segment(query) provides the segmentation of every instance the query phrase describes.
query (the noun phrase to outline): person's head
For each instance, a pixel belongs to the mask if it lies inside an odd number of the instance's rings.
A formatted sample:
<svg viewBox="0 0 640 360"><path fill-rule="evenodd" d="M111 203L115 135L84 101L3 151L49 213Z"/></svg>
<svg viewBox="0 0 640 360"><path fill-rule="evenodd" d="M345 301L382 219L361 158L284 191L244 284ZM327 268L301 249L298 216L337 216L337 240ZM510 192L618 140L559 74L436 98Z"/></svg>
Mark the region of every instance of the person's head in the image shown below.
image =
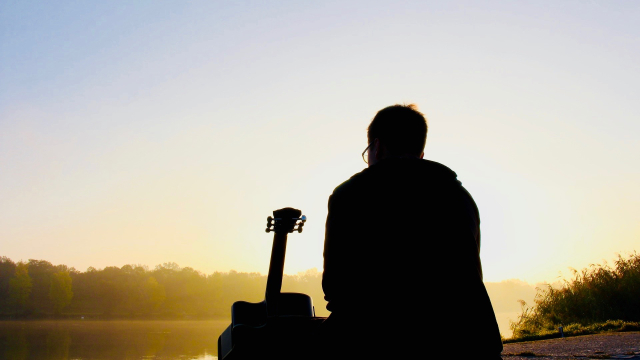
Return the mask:
<svg viewBox="0 0 640 360"><path fill-rule="evenodd" d="M405 105L401 105L397 104L380 110L371 121L367 133L368 141L370 145L368 149L369 166L373 165L383 158L394 157L411 157L422 158L424 155L424 149L426 142L428 128L426 119L422 113L417 110L417 106L413 104Z"/></svg>

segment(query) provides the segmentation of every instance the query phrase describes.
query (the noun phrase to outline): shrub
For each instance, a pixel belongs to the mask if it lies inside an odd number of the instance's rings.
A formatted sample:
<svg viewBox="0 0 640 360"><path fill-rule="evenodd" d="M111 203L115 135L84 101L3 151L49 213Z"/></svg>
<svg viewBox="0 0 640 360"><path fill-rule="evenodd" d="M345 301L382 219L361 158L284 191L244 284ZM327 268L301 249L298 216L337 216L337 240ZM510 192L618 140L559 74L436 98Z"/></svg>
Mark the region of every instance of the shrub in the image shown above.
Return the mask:
<svg viewBox="0 0 640 360"><path fill-rule="evenodd" d="M554 288L549 285L545 288L539 288L534 301L535 306L529 306L521 300L522 312L517 321L510 323L514 339L536 336L546 336L552 334L559 336L558 327L563 325L563 331L567 335L608 331L629 331L637 328L640 323L640 308L638 301L640 297L640 255L634 252L627 259L618 254L614 269L606 265L594 265L579 272L574 269L574 280L566 281L561 288Z"/></svg>

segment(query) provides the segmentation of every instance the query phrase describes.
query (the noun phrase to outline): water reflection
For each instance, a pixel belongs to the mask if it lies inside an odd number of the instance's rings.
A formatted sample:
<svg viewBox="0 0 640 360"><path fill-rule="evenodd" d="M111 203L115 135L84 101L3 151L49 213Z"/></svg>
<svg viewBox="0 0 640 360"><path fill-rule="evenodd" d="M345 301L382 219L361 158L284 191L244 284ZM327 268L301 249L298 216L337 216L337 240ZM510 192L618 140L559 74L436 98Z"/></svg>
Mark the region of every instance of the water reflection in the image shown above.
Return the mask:
<svg viewBox="0 0 640 360"><path fill-rule="evenodd" d="M71 340L68 329L58 327L57 329L48 331L46 335L46 347L47 359L58 360L65 360L69 358L69 351Z"/></svg>
<svg viewBox="0 0 640 360"><path fill-rule="evenodd" d="M0 342L3 346L0 347L0 348L4 349L4 355L6 359L10 359L23 360L28 358L29 351L28 346L26 332L24 329L17 329L14 331L8 332L6 337L6 341ZM3 336L3 341L5 338Z"/></svg>
<svg viewBox="0 0 640 360"><path fill-rule="evenodd" d="M159 359L186 359L213 360L217 351L217 338L227 325L228 321L85 321L0 321L0 359L22 360L33 359L44 360L93 359L117 360Z"/></svg>

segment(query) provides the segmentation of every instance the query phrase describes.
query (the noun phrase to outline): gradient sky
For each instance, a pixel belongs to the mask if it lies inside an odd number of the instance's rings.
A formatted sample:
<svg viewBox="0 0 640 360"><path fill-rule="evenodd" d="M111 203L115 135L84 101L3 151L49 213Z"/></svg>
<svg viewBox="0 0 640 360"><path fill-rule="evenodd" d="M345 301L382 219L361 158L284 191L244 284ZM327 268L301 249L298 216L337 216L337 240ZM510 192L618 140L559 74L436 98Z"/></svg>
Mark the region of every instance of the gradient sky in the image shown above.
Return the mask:
<svg viewBox="0 0 640 360"><path fill-rule="evenodd" d="M430 129L424 156L451 167L479 205L483 238L481 255L486 282L515 278L534 283L570 275L569 267L582 268L640 249L640 21L640 1L326 1L313 3L296 1L178 2L136 1L3 1L0 8L0 254L15 260L42 259L80 269L137 263L153 266L170 261L202 271L267 271L272 237L264 232L265 219L275 208L298 207L309 219L303 233L290 235L285 273L321 267L327 199L334 187L365 167L360 155L366 145L366 127L377 110L394 103L416 103L428 118ZM446 254L455 266L456 254Z"/></svg>

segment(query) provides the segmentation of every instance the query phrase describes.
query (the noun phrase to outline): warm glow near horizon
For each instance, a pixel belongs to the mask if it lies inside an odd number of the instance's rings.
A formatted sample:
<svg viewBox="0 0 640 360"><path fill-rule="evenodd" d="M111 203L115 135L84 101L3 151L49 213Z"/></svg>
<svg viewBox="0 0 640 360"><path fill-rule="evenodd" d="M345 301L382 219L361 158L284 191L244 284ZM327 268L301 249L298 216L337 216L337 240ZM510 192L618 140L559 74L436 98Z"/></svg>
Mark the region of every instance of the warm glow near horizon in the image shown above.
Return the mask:
<svg viewBox="0 0 640 360"><path fill-rule="evenodd" d="M222 4L196 1L185 3L3 3L0 17L0 255L14 260L41 259L78 268L176 262L207 273L228 270L267 273L272 236L263 232L266 219L275 208L298 207L309 219L302 234L290 234L285 270L289 274L321 267L327 200L334 187L365 167L360 155L366 146L366 126L378 110L393 103L416 103L430 123L425 158L448 165L474 197L480 210L485 281L519 279L531 283L556 281L559 274L570 276L569 267L580 269L640 249L640 102L640 3L619 1L607 2L519 3L496 1L381 5L362 2L307 4Z"/></svg>

